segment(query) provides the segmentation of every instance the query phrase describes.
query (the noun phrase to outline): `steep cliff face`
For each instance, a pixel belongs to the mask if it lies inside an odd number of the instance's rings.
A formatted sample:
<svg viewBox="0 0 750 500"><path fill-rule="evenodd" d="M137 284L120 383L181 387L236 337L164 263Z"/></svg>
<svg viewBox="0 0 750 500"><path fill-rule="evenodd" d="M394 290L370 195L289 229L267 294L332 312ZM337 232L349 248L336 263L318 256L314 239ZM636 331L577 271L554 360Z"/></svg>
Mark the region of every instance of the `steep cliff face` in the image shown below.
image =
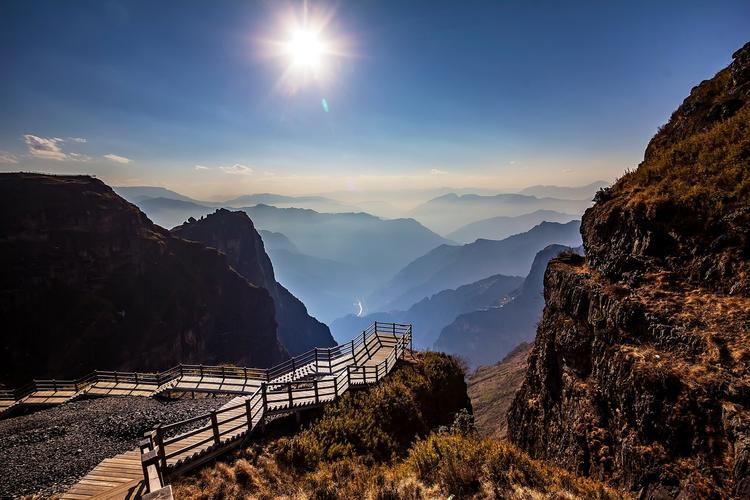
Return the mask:
<svg viewBox="0 0 750 500"><path fill-rule="evenodd" d="M581 473L618 482L646 498L750 498L750 287L750 43L734 54L734 63L694 89L648 146L643 164L601 193L583 218L582 229L586 258L570 255L551 261L545 276L545 308L522 387L517 394L508 417L509 438L536 456L551 459Z"/></svg>
<svg viewBox="0 0 750 500"><path fill-rule="evenodd" d="M166 369L179 362L210 364L228 362L252 366L268 366L289 357L277 338L273 301L266 290L252 285L228 266L224 256L212 249L171 236L169 232L151 223L137 208L123 200L101 181L87 176L53 176L33 174L0 174L0 254L4 271L0 275L0 316L2 320L2 357L0 381L14 385L35 377L75 377L93 369L146 370Z"/></svg>
<svg viewBox="0 0 750 500"><path fill-rule="evenodd" d="M234 212L219 208L216 212L198 220L192 220L172 230L172 234L181 238L202 243L225 254L230 265L250 282L267 290L273 299L275 306L279 338L290 354L295 355L316 347L328 347L336 344L327 326L309 315L304 304L275 280L272 264L266 252L261 237L245 212Z"/></svg>

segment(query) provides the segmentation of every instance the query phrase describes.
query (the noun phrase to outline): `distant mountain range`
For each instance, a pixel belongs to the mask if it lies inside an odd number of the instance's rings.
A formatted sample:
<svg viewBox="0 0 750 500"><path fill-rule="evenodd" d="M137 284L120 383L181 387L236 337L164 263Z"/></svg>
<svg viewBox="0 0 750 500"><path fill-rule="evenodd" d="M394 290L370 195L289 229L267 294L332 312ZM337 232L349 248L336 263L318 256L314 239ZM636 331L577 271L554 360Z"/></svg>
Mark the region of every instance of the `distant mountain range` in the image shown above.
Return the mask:
<svg viewBox="0 0 750 500"><path fill-rule="evenodd" d="M204 203L166 188L153 186L125 186L121 187L113 187L114 192L132 203L152 198L163 198L200 204Z"/></svg>
<svg viewBox="0 0 750 500"><path fill-rule="evenodd" d="M442 290L455 288L495 274L502 274L508 276L524 276L528 274L536 253L550 244L559 244L575 247L581 244L580 221L572 221L564 224L551 222L543 222L526 232L509 237L499 241L481 239L462 246L442 245L413 261L396 274L385 286L379 289L367 299L368 309L378 311L402 310L420 300Z"/></svg>
<svg viewBox="0 0 750 500"><path fill-rule="evenodd" d="M543 222L568 222L577 218L577 216L562 213L550 210L538 210L531 213L513 217L501 216L489 218L468 224L448 234L446 238L463 243L470 243L479 239L487 239L500 240L512 235L524 232Z"/></svg>
<svg viewBox="0 0 750 500"><path fill-rule="evenodd" d="M519 194L534 196L540 198L545 198L545 197L566 199L581 200L592 200L596 192L611 185L610 182L600 180L584 186L572 187L566 187L551 185L539 185L531 186L520 191Z"/></svg>
<svg viewBox="0 0 750 500"><path fill-rule="evenodd" d="M288 196L269 193L245 195L221 202L223 206L236 207L250 206L259 204L270 205L279 208L298 208L311 209L318 212L333 213L353 213L362 212L363 210L357 206L345 204L333 199L320 196Z"/></svg>
<svg viewBox="0 0 750 500"><path fill-rule="evenodd" d="M313 315L327 322L356 310L354 305L411 260L440 245L450 242L411 219L383 219L364 213L321 213L310 209L282 208L264 204L240 208L247 213L269 241L269 254L276 268L279 280L307 305ZM176 227L191 218L198 220L214 211L215 206L201 204L195 201L151 195L172 195L162 188L121 188L156 223L165 227ZM268 194L238 198L231 202L262 199L288 202L291 198ZM325 200L321 197L301 197L296 199ZM339 279L342 272L346 280Z"/></svg>
<svg viewBox="0 0 750 500"><path fill-rule="evenodd" d="M279 338L284 346L291 355L296 355L317 347L328 347L335 344L328 327L309 315L303 303L276 281L273 267L264 247L261 237L255 229L253 223L244 211L233 212L225 209L217 209L215 212L202 219L186 223L173 229L172 234L187 240L196 241L220 251L225 254L230 265L251 283L267 290L274 301Z"/></svg>
<svg viewBox="0 0 750 500"><path fill-rule="evenodd" d="M282 209L262 204L243 208L259 228L281 233L294 242L299 252L271 250L270 254L282 283L305 302L316 317L329 321L356 310L355 304L413 259L448 241L410 219L394 219L386 220L364 213L323 214L311 210L290 208ZM319 269L328 269L322 274Z"/></svg>
<svg viewBox="0 0 750 500"><path fill-rule="evenodd" d="M191 218L199 218L212 212L216 209L211 206L203 205L190 201L161 197L154 198L143 198L132 202L147 214L149 218L159 225L166 228L171 228L181 224Z"/></svg>
<svg viewBox="0 0 750 500"><path fill-rule="evenodd" d="M409 215L431 229L441 234L448 234L468 224L489 218L501 216L512 217L523 215L539 210L551 210L559 212L580 215L585 209L591 205L591 198L580 200L575 200L546 197L541 198L522 194L500 194L489 196L472 194L458 195L454 193L449 193L422 204L410 211Z"/></svg>
<svg viewBox="0 0 750 500"><path fill-rule="evenodd" d="M414 346L421 349L432 347L442 329L449 324L459 315L463 313L498 305L510 300L512 292L522 284L523 278L496 275L455 289L444 290L418 302L405 311L397 311L374 313L362 316L350 315L338 319L331 324L332 333L336 339L342 341L350 337L353 332L361 331L375 321L408 323L414 325Z"/></svg>
<svg viewBox="0 0 750 500"><path fill-rule="evenodd" d="M562 252L575 250L567 246L554 244L548 246L536 254L530 271L516 295L508 302L499 306L471 312L460 315L449 325L443 329L435 345L435 349L461 356L472 366L491 364L501 359L520 343L532 341L535 335L537 323L541 317L544 305L543 288L543 278L548 262ZM576 251L581 252L580 246Z"/></svg>
<svg viewBox="0 0 750 500"><path fill-rule="evenodd" d="M300 253L297 247L287 236L282 233L265 230L260 230L259 233L261 236L267 252L271 250L283 250Z"/></svg>

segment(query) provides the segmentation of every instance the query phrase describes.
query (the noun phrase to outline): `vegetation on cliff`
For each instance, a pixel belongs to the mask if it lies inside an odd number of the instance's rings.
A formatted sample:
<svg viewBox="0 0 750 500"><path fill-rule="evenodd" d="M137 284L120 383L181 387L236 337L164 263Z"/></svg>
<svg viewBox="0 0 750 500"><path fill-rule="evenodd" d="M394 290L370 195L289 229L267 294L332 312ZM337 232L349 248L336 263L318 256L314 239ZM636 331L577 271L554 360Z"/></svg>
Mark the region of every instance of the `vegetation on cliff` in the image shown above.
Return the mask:
<svg viewBox="0 0 750 500"><path fill-rule="evenodd" d="M403 363L382 383L369 389L349 393L326 409L319 419L295 435L273 439L238 452L228 459L181 479L174 485L176 498L316 498L320 499L355 498L395 499L445 498L451 494L464 498L558 498L619 498L618 494L603 485L533 460L516 447L507 443L480 438L474 430L462 367L455 359L440 353L423 353L411 362Z"/></svg>
<svg viewBox="0 0 750 500"><path fill-rule="evenodd" d="M750 49L749 43L734 54L734 62L713 79L697 86L650 143L643 163L609 189L601 191L581 222L586 258L570 255L551 261L545 276L545 307L523 385L515 397L508 418L510 439L535 457L553 461L590 477L617 482L646 498L749 498L750 494L750 282Z"/></svg>

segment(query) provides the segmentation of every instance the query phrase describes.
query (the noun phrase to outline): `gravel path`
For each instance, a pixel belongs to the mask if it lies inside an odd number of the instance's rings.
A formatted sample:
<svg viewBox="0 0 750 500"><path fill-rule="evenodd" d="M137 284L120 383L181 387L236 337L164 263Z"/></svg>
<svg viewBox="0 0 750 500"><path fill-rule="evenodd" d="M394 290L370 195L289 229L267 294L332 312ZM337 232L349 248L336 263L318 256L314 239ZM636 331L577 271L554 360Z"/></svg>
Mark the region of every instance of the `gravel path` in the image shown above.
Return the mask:
<svg viewBox="0 0 750 500"><path fill-rule="evenodd" d="M159 422L169 423L189 418L219 407L231 398L184 399L165 401L143 397L112 397L72 402L31 414L0 420L0 469L3 478L0 482L0 499L37 493L46 496L64 491L104 459L135 448L144 433Z"/></svg>

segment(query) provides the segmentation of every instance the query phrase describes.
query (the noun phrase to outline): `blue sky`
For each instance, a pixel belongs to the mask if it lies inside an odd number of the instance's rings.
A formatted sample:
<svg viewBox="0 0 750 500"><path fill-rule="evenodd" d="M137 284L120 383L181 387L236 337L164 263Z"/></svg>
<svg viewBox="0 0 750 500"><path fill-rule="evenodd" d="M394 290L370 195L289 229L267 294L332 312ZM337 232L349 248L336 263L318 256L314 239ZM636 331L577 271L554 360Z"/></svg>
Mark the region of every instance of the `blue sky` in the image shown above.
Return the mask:
<svg viewBox="0 0 750 500"><path fill-rule="evenodd" d="M268 41L286 41L292 19L301 17L302 2L88 1L11 1L0 2L0 56L3 62L0 83L0 169L96 174L112 184L161 185L201 197L269 191L289 193L444 186L495 188L500 191L538 183L573 185L614 178L640 161L646 142L693 87L729 63L732 52L749 40L750 2L719 2L399 1L309 2L310 20L328 19L321 36L342 54L324 56L325 80L283 78L290 58L271 54Z"/></svg>

